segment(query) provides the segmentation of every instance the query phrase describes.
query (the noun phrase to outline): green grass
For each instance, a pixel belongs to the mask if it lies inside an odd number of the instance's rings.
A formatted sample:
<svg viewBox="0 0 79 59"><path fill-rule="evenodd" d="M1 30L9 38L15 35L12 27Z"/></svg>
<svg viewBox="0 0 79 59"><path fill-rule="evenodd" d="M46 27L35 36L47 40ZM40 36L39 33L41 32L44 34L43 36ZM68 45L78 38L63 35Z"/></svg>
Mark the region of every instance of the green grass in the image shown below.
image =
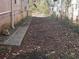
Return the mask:
<svg viewBox="0 0 79 59"><path fill-rule="evenodd" d="M4 53L8 51L8 49L3 47L0 47L0 53Z"/></svg>
<svg viewBox="0 0 79 59"><path fill-rule="evenodd" d="M56 20L57 17L56 16L54 12L51 16L49 13L50 17L49 15L48 18L50 20Z"/></svg>
<svg viewBox="0 0 79 59"><path fill-rule="evenodd" d="M49 14L47 2L43 0L44 1L40 0L40 2L36 3L37 7L38 8L34 7L34 6L32 2L28 3L30 4L30 6L29 10L32 12L39 12L45 14Z"/></svg>
<svg viewBox="0 0 79 59"><path fill-rule="evenodd" d="M70 21L67 17L63 17L65 18L61 20L60 18L59 20L61 25L62 25L71 29L72 29L73 32L79 33L79 24L74 24L71 19ZM57 17L54 12L49 18L54 19L52 20L57 20Z"/></svg>
<svg viewBox="0 0 79 59"><path fill-rule="evenodd" d="M61 20L61 24L65 26L70 28L71 29L75 32L79 33L79 25L75 24L70 20L66 17L65 18Z"/></svg>
<svg viewBox="0 0 79 59"><path fill-rule="evenodd" d="M70 55L64 55L59 59L75 59L75 57Z"/></svg>

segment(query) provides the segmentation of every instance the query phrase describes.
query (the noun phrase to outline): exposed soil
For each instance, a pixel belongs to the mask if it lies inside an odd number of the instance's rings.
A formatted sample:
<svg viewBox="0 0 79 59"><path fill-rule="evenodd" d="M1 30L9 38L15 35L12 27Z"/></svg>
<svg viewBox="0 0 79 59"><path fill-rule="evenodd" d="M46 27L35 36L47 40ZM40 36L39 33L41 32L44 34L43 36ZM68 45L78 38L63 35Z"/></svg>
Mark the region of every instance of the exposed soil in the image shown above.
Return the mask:
<svg viewBox="0 0 79 59"><path fill-rule="evenodd" d="M8 59L47 59L42 57L40 58L40 57L39 56L42 56L44 54L46 56L48 56L48 59L70 59L70 58L74 59L78 59L79 57L79 35L76 33L72 31L73 30L60 24L60 21L53 19L55 18L51 18L47 17L43 18L32 17L32 20L29 28L28 31L25 36L21 46L19 47L15 47L11 46L11 50L9 47L10 52L9 50L10 54L9 52L9 57ZM34 55L35 57L31 58L27 58L31 56L25 57L29 54L32 54L33 55L33 51L35 51L35 50L40 53L42 54L38 55L37 54L39 53L36 54ZM39 57L39 58L34 58L37 56L38 56Z"/></svg>

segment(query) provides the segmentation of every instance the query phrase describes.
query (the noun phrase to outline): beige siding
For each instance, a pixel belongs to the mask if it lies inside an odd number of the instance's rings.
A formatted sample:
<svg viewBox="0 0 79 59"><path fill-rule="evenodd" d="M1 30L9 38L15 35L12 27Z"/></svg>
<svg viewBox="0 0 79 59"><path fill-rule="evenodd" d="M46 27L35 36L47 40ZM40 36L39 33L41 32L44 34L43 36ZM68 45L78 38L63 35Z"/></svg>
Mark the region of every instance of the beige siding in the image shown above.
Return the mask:
<svg viewBox="0 0 79 59"><path fill-rule="evenodd" d="M1 12L10 11L10 0L0 0L0 14Z"/></svg>
<svg viewBox="0 0 79 59"><path fill-rule="evenodd" d="M0 0L0 32L4 26L5 27L5 25L7 26L8 24L10 24L10 19L12 18L10 17L11 16L11 13L10 13L11 12L11 9L10 9L10 0ZM7 24L7 25L6 24Z"/></svg>
<svg viewBox="0 0 79 59"><path fill-rule="evenodd" d="M2 29L3 25L10 24L10 26L12 22L11 21L11 20L15 20L14 21L15 24L21 20L22 18L26 17L27 13L25 12L27 12L26 7L27 4L26 3L27 0L16 0L16 2L15 4L15 0L0 0L0 31ZM12 1L12 3L10 2ZM12 13L11 14L11 12L12 12Z"/></svg>

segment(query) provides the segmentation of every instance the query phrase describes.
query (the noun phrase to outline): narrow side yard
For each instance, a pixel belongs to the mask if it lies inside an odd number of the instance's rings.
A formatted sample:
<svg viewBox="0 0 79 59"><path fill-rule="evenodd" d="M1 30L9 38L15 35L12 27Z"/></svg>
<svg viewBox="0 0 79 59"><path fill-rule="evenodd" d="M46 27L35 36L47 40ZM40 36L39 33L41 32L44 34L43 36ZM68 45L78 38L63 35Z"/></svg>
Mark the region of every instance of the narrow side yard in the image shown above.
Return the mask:
<svg viewBox="0 0 79 59"><path fill-rule="evenodd" d="M76 33L72 31L73 30L69 28L64 26L58 21L53 18L46 17L40 18L42 17L32 17L32 20L29 28L28 31L25 36L22 42L21 46L17 47L18 46L14 47L16 46L8 46L8 50L9 50L6 55L10 56L9 57L8 59L47 59L45 58L50 59L78 59L79 57L79 34ZM33 50L34 51L40 52L40 54L32 54ZM43 56L46 56L46 58L44 57ZM28 58L31 57L33 58ZM44 52L44 55L43 54ZM39 57L40 56L42 57Z"/></svg>

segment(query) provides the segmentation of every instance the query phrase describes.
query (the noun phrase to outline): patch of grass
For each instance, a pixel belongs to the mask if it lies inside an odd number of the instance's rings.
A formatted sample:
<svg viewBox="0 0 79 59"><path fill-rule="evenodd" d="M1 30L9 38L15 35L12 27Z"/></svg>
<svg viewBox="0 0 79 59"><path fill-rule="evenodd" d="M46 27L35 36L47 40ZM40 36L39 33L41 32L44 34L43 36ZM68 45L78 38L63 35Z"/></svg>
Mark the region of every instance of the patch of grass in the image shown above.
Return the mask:
<svg viewBox="0 0 79 59"><path fill-rule="evenodd" d="M59 19L61 25L62 25L71 29L72 29L72 31L79 33L79 25L78 24L74 24L71 20L68 19L68 17L63 17L65 18L61 20ZM49 15L49 19L56 20L57 20L57 17L54 12L50 17Z"/></svg>
<svg viewBox="0 0 79 59"><path fill-rule="evenodd" d="M47 18L51 19L56 20L57 17L56 17L55 13L54 13Z"/></svg>
<svg viewBox="0 0 79 59"><path fill-rule="evenodd" d="M67 55L69 54L64 54L64 55L59 58L62 59L76 59L75 56Z"/></svg>
<svg viewBox="0 0 79 59"><path fill-rule="evenodd" d="M79 33L79 25L74 25L73 28L74 32L75 32Z"/></svg>
<svg viewBox="0 0 79 59"><path fill-rule="evenodd" d="M14 59L47 59L47 56L46 58L45 53L42 53L44 52L34 50L34 51L27 53L21 54L13 58Z"/></svg>
<svg viewBox="0 0 79 59"><path fill-rule="evenodd" d="M79 33L79 25L78 24L74 24L71 19L70 21L68 18L69 17L63 17L65 18L61 20L60 18L59 20L60 24L71 29L73 29L71 30L77 33ZM54 12L49 18L55 20L57 20L57 17Z"/></svg>
<svg viewBox="0 0 79 59"><path fill-rule="evenodd" d="M61 24L65 26L70 28L71 29L75 32L79 33L79 25L75 24L70 20L66 17L60 21Z"/></svg>
<svg viewBox="0 0 79 59"><path fill-rule="evenodd" d="M47 56L47 59L53 59L53 57L54 56L51 55Z"/></svg>
<svg viewBox="0 0 79 59"><path fill-rule="evenodd" d="M3 47L0 47L0 53L4 53L8 51L8 49Z"/></svg>

